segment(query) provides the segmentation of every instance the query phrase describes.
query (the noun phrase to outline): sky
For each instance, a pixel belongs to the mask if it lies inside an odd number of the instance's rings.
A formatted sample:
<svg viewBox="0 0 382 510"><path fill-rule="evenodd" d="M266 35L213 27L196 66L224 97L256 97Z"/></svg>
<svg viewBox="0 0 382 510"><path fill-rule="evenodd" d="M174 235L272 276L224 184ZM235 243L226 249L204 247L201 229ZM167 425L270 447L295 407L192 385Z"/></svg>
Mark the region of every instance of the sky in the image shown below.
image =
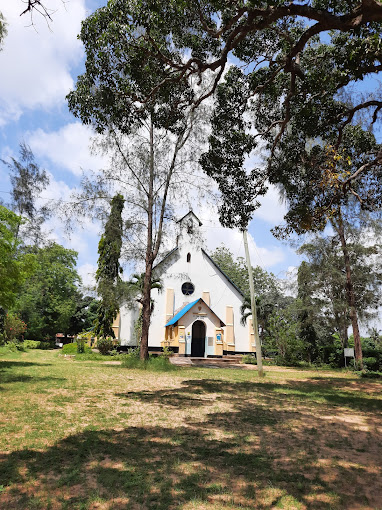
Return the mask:
<svg viewBox="0 0 382 510"><path fill-rule="evenodd" d="M50 175L50 184L41 194L40 203L52 199L70 202L72 192L79 184L83 172L96 171L106 164L105 159L91 154L89 148L93 133L69 112L65 97L74 88L77 76L84 71L85 56L82 44L77 38L82 20L105 2L94 0L46 0L45 4L53 10L51 23L35 14L32 27L28 16L19 17L24 5L22 0L0 0L0 10L4 15L8 24L8 34L3 43L3 49L0 53L0 158L18 157L19 142L25 141L31 148L37 161ZM290 246L275 239L271 233L271 228L282 222L285 210L276 190L272 187L262 201L262 205L255 213L249 228L249 241L252 263L272 272L279 278L285 278L288 272L299 264L300 260ZM69 237L65 233L61 219L56 217L48 222L47 228L51 239L78 252L78 270L86 286L92 284L97 262L97 247L102 227L90 219L81 227L76 228ZM210 253L223 242L237 256L245 256L241 232L220 228L216 209L212 203L195 203L192 208L202 222L207 249ZM5 203L9 198L10 183L6 166L0 163L0 197ZM179 216L185 213L181 210Z"/></svg>

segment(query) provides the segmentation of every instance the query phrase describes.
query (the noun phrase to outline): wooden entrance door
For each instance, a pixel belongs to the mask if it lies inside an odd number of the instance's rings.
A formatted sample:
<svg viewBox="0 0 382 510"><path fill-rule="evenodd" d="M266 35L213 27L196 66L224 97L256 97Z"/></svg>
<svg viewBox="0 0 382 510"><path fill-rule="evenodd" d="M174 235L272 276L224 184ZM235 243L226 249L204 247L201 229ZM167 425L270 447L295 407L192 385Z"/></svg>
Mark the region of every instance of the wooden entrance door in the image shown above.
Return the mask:
<svg viewBox="0 0 382 510"><path fill-rule="evenodd" d="M199 320L193 323L192 330L191 353L191 357L204 357L205 353L205 346L206 328L205 323Z"/></svg>

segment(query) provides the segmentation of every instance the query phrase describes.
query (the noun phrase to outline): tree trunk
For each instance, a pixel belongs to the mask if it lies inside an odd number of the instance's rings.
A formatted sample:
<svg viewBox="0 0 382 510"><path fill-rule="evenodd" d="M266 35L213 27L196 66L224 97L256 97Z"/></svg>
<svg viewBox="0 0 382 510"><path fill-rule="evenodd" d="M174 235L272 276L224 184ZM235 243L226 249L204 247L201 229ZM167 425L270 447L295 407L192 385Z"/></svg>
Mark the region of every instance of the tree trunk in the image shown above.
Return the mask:
<svg viewBox="0 0 382 510"><path fill-rule="evenodd" d="M147 234L145 265L145 275L143 285L142 308L142 332L140 350L140 359L147 360L149 356L148 349L148 344L151 309L151 285L152 277L153 255L153 219L154 191L153 187L154 183L154 126L151 118L150 131L150 157L149 170L150 174L149 179L147 216L148 223Z"/></svg>
<svg viewBox="0 0 382 510"><path fill-rule="evenodd" d="M346 293L349 309L349 313L352 325L354 339L355 355L356 363L359 368L363 368L361 339L360 336L358 321L358 317L356 308L351 266L349 253L346 241L341 213L339 213L338 218L337 231L339 235L342 250L344 258L346 278Z"/></svg>

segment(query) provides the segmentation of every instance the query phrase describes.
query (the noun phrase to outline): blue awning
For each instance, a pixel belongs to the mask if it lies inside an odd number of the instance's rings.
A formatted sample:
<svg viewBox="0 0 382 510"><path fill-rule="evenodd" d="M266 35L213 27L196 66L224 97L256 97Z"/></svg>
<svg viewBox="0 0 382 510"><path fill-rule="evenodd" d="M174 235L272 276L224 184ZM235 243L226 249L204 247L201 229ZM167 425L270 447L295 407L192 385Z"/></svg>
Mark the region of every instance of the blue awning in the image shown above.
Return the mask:
<svg viewBox="0 0 382 510"><path fill-rule="evenodd" d="M207 307L217 318L220 322L221 326L224 328L225 324L216 314L205 302L202 298L200 298L186 305L165 325L165 327L173 325L177 323L179 319L180 319L192 308L199 302L205 303L203 304L207 306Z"/></svg>
<svg viewBox="0 0 382 510"><path fill-rule="evenodd" d="M201 298L198 299L188 304L179 311L165 326L166 327L172 325L173 325L191 309L197 302L201 300Z"/></svg>

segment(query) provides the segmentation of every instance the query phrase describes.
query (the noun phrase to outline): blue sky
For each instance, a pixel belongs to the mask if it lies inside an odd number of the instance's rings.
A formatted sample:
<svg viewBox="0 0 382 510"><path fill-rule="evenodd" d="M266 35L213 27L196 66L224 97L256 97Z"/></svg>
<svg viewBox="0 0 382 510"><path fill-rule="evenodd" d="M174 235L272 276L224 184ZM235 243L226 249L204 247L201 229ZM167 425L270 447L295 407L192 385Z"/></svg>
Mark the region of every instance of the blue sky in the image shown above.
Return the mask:
<svg viewBox="0 0 382 510"><path fill-rule="evenodd" d="M70 114L64 97L74 86L77 77L84 68L84 52L81 42L77 40L81 20L104 3L92 0L71 0L64 3L60 0L46 0L46 4L56 11L53 16L53 22L48 26L44 19L34 16L35 27L28 26L30 19L19 16L23 6L22 0L0 0L0 8L8 23L8 33L0 53L0 63L2 74L0 85L0 157L5 159L11 156L17 157L19 143L23 140L30 145L38 162L51 174L51 184L42 194L41 200L56 199L70 200L71 190L77 185L83 171L100 169L106 160L91 155L88 147L93 133ZM285 210L275 189L271 189L264 199L249 228L252 262L283 278L289 268L298 265L299 259L289 246L276 240L269 231L282 220ZM79 252L78 269L85 283L90 283L96 266L100 226L89 219L83 228L76 229L70 238L66 237L59 218L53 218L47 227L52 239ZM194 204L193 209L203 223L208 252L223 243L236 255L245 256L240 233L220 228L212 203ZM6 202L9 197L9 181L6 167L0 164L0 197Z"/></svg>

